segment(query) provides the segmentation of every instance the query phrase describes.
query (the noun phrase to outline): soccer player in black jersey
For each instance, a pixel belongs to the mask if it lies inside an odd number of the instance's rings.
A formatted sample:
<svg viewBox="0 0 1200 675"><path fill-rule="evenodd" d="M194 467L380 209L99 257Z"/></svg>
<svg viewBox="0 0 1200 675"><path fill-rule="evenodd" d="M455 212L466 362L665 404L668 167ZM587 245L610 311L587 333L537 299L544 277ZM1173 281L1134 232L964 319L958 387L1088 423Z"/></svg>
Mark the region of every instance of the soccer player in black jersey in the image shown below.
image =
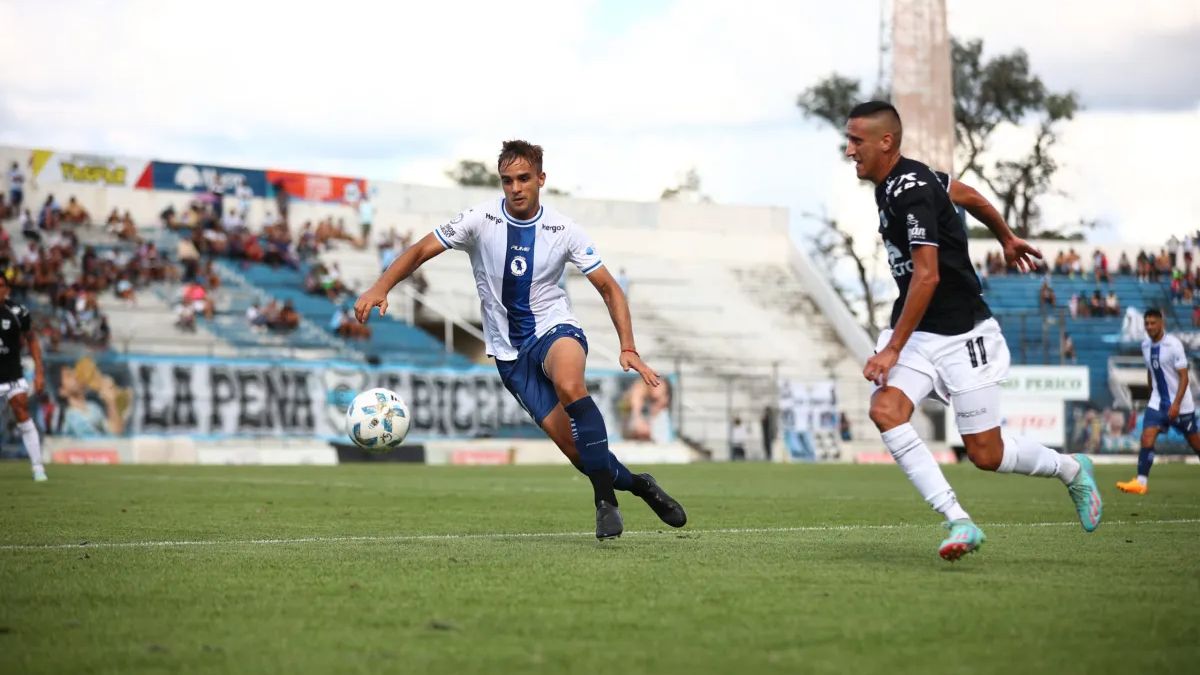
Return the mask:
<svg viewBox="0 0 1200 675"><path fill-rule="evenodd" d="M44 388L44 371L40 346L32 330L31 316L27 308L9 299L10 289L7 277L0 272L0 395L7 400L15 418L25 447L31 461L34 481L47 481L42 458L39 433L29 413L29 384L24 376L21 360L22 347L27 345L34 364L34 391L41 393Z"/></svg>
<svg viewBox="0 0 1200 675"><path fill-rule="evenodd" d="M1006 379L1010 360L1007 344L984 299L967 250L966 225L954 207L959 204L986 225L1002 244L1006 260L1024 271L1042 254L1012 233L1000 215L977 191L900 154L903 124L892 104L874 101L857 105L848 116L846 156L854 161L858 177L873 183L889 265L899 289L889 328L880 334L875 353L864 366L864 377L875 384L869 415L882 434L884 444L929 505L946 517L949 534L938 549L940 557L952 561L978 549L986 538L959 503L931 453L909 422L916 405L928 395L953 404L957 425L972 463L983 470L1060 478L1067 486L1084 530L1090 532L1100 524L1102 504L1090 460L1084 455L1064 455L1024 437L1000 432L1000 384Z"/></svg>

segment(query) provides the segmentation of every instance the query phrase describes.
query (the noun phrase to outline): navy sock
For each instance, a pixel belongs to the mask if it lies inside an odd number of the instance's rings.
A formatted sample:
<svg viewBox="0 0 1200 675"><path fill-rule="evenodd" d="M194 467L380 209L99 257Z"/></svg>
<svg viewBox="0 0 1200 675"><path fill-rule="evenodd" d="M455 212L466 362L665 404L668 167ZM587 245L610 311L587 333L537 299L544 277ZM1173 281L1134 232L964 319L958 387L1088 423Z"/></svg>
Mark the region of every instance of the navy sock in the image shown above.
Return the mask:
<svg viewBox="0 0 1200 675"><path fill-rule="evenodd" d="M625 476L629 476L629 471L609 452L607 434L602 414L592 398L588 395L563 407L571 422L572 434L582 466L582 470L592 482L594 488L596 502L603 500L616 505L614 491L622 468ZM622 483L628 483L629 478L620 477Z"/></svg>
<svg viewBox="0 0 1200 675"><path fill-rule="evenodd" d="M640 494L636 486L640 482L645 480L633 474L610 450L609 455L609 466L614 478L613 480L614 488L618 490L632 492L635 494ZM574 467L582 474L587 475L587 472L580 466Z"/></svg>
<svg viewBox="0 0 1200 675"><path fill-rule="evenodd" d="M1138 475L1148 477L1155 458L1154 447L1144 447L1139 450L1138 467Z"/></svg>

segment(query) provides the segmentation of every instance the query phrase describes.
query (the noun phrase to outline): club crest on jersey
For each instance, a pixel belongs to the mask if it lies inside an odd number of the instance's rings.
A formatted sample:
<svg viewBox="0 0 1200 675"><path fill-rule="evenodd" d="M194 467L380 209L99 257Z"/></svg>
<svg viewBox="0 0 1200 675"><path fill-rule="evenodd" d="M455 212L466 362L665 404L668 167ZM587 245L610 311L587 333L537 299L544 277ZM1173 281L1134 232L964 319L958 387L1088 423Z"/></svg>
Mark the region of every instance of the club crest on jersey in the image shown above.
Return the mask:
<svg viewBox="0 0 1200 675"><path fill-rule="evenodd" d="M514 276L519 277L524 275L528 268L527 262L524 256L514 256L510 264L510 270Z"/></svg>
<svg viewBox="0 0 1200 675"><path fill-rule="evenodd" d="M9 330L12 322L8 319L2 319L0 322L0 330Z"/></svg>

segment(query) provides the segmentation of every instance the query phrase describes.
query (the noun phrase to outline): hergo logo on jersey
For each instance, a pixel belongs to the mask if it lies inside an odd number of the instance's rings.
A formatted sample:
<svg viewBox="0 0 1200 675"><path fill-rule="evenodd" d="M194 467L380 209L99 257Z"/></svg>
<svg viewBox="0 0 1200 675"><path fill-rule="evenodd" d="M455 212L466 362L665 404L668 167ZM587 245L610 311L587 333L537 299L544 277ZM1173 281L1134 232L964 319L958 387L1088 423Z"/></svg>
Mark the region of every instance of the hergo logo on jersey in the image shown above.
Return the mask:
<svg viewBox="0 0 1200 675"><path fill-rule="evenodd" d="M11 323L10 319L2 319L0 322L0 330L6 331L10 329Z"/></svg>
<svg viewBox="0 0 1200 675"><path fill-rule="evenodd" d="M524 256L514 256L510 264L510 270L514 276L519 277L524 275L529 267Z"/></svg>

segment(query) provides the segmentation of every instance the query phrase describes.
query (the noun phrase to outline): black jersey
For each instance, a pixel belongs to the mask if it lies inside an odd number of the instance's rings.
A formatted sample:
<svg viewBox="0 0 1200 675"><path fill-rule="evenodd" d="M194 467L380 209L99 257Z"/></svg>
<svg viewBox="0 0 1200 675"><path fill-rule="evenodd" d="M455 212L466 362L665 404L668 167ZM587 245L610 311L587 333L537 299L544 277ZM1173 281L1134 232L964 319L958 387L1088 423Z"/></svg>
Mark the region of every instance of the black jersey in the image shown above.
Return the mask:
<svg viewBox="0 0 1200 675"><path fill-rule="evenodd" d="M0 383L4 383L16 381L24 376L21 360L21 338L31 330L31 317L29 311L23 306L10 300L0 303Z"/></svg>
<svg viewBox="0 0 1200 675"><path fill-rule="evenodd" d="M884 181L876 187L875 195L880 217L880 229L888 255L888 264L900 291L891 315L891 327L895 326L904 305L914 269L911 252L912 247L926 245L938 247L939 281L932 299L916 330L945 335L956 335L970 331L978 322L991 316L991 311L983 299L980 283L968 255L966 225L949 198L949 176L914 160L902 157Z"/></svg>

